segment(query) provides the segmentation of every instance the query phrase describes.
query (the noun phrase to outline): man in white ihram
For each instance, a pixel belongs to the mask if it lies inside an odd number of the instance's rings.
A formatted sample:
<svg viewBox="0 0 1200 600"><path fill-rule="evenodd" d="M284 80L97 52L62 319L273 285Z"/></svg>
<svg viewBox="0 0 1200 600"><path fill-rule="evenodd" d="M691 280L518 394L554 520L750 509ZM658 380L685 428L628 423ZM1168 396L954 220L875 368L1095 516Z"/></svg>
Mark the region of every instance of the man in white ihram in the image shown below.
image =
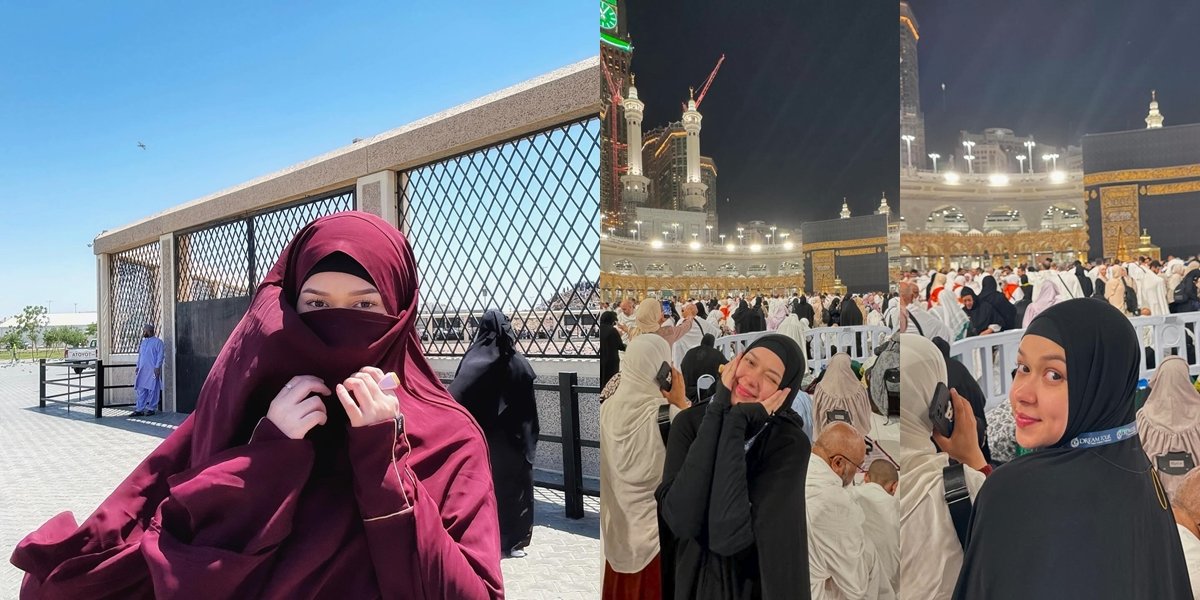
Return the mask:
<svg viewBox="0 0 1200 600"><path fill-rule="evenodd" d="M682 319L681 323L676 327L677 331L683 331L682 335L674 343L672 349L674 364L678 367L682 366L682 360L687 351L699 346L705 334L712 334L715 338L720 336L720 331L706 320L697 318L698 310L694 303L687 302L681 305L680 311Z"/></svg>
<svg viewBox="0 0 1200 600"><path fill-rule="evenodd" d="M895 496L898 485L898 472L895 465L885 459L876 459L870 465L862 485L850 486L851 495L865 514L864 529L866 536L874 545L880 570L879 598L894 598L897 593L900 552L898 503Z"/></svg>
<svg viewBox="0 0 1200 600"><path fill-rule="evenodd" d="M877 600L880 584L874 545L867 540L864 528L865 515L846 488L853 480L866 454L865 440L857 430L845 423L834 423L822 432L813 447L806 478L806 512L811 596L812 600Z"/></svg>

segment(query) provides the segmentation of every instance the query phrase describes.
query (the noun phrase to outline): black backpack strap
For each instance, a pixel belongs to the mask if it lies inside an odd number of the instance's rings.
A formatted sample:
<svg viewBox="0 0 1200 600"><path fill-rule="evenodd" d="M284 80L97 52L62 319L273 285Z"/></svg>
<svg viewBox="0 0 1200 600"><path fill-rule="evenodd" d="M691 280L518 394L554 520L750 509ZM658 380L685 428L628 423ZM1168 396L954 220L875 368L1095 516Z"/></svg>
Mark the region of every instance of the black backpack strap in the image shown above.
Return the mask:
<svg viewBox="0 0 1200 600"><path fill-rule="evenodd" d="M660 434L665 445L668 441L671 423L670 420L670 404L661 404L658 409L657 420L657 424L659 428Z"/></svg>
<svg viewBox="0 0 1200 600"><path fill-rule="evenodd" d="M965 550L966 546L970 515L972 507L965 477L965 466L960 463L943 468L944 497L960 544Z"/></svg>
<svg viewBox="0 0 1200 600"><path fill-rule="evenodd" d="M909 309L905 309L908 315L908 321L914 324L918 331L919 335L924 336L923 329L919 323L914 317Z"/></svg>

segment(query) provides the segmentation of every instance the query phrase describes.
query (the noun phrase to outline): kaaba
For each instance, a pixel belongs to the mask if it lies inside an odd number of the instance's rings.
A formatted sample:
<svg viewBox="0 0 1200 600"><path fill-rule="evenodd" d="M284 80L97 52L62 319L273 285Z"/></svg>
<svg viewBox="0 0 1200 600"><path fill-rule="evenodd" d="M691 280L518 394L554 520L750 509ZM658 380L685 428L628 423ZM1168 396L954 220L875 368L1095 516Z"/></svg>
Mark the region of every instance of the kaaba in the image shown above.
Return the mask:
<svg viewBox="0 0 1200 600"><path fill-rule="evenodd" d="M1136 255L1140 236L1144 229L1164 256L1190 257L1200 253L1200 123L1130 131L1088 135L1083 138L1084 185L1088 208L1087 217L1091 257L1129 258Z"/></svg>
<svg viewBox="0 0 1200 600"><path fill-rule="evenodd" d="M887 241L887 214L873 214L865 216L805 223L801 227L804 261L805 280L813 292L834 292L835 279L839 277L849 293L865 293L888 290L889 284Z"/></svg>

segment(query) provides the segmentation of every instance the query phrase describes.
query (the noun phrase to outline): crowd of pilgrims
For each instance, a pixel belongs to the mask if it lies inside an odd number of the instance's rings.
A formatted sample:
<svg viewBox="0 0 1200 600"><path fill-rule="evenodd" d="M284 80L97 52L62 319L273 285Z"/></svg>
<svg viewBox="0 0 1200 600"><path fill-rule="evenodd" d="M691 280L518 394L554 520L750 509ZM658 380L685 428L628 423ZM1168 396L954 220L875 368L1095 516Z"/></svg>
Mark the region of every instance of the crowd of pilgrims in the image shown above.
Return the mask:
<svg viewBox="0 0 1200 600"><path fill-rule="evenodd" d="M901 533L900 598L1200 598L1200 474L1194 468L1200 447L1200 391L1188 368L1195 358L1195 332L1189 330L1183 353L1155 357L1151 336L1139 333L1131 317L1200 311L1198 260L1170 257L1164 262L1144 257L1132 261L1058 265L1050 261L1011 268L911 272L899 286L899 311L886 319L901 332L901 438L899 500ZM976 374L950 355L951 342L1008 330L1023 330L1008 399L989 411ZM950 436L938 432L929 407L949 391L954 418ZM1154 372L1139 382L1143 355Z"/></svg>
<svg viewBox="0 0 1200 600"><path fill-rule="evenodd" d="M896 297L881 293L862 296L742 297L678 302L626 299L601 313L601 536L605 561L603 599L897 598L900 557L896 461L871 437L881 429L887 404L863 377L877 357L856 361L843 348L820 370L809 368L812 350L804 333L810 328L884 324L886 310L897 305ZM759 332L763 333L732 359L713 346L721 336ZM669 387L659 379L665 368L671 372Z"/></svg>

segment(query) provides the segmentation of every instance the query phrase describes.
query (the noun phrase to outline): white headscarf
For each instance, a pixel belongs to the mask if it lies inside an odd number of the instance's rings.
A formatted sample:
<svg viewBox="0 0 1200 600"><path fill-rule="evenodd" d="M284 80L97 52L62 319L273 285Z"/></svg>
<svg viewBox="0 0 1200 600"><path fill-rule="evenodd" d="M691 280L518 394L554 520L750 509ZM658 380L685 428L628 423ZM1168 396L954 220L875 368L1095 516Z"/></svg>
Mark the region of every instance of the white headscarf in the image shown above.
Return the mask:
<svg viewBox="0 0 1200 600"><path fill-rule="evenodd" d="M634 328L630 331L629 338L632 340L641 334L657 332L661 326L660 321L662 314L662 306L660 302L653 298L645 298L636 308L634 312L635 324Z"/></svg>
<svg viewBox="0 0 1200 600"><path fill-rule="evenodd" d="M787 316L779 327L777 333L788 336L794 340L800 347L805 356L806 364L809 359L807 348L804 338L804 333L809 330L807 318L801 319L794 313Z"/></svg>
<svg viewBox="0 0 1200 600"><path fill-rule="evenodd" d="M1044 279L1035 284L1033 294L1033 300L1026 308L1023 319L1022 328L1028 327L1029 323L1039 314L1064 299L1066 295L1059 290L1059 284L1053 279Z"/></svg>
<svg viewBox="0 0 1200 600"><path fill-rule="evenodd" d="M657 423L658 407L667 402L660 392L655 377L662 363L671 361L670 345L661 337L656 335L641 335L629 343L621 366L621 381L615 393L600 406L601 535L605 559L617 573L636 573L644 569L659 552L659 538L655 492L661 482L665 458L665 448Z"/></svg>
<svg viewBox="0 0 1200 600"><path fill-rule="evenodd" d="M900 434L902 447L899 452L900 476L897 494L900 506L901 544L900 588L908 598L948 598L952 595L963 560L963 551L956 534L943 494L943 469L948 466L948 455L938 451L931 441L932 423L928 416L928 408L937 383L947 383L948 377L943 355L932 342L916 334L900 334L901 404ZM964 466L968 491L973 502L984 480L984 475Z"/></svg>
<svg viewBox="0 0 1200 600"><path fill-rule="evenodd" d="M950 296L945 302L941 302L930 311L936 315L947 327L951 332L955 339L946 341L950 343L957 341L965 337L966 325L969 324L969 318L966 314L962 306L954 297Z"/></svg>

